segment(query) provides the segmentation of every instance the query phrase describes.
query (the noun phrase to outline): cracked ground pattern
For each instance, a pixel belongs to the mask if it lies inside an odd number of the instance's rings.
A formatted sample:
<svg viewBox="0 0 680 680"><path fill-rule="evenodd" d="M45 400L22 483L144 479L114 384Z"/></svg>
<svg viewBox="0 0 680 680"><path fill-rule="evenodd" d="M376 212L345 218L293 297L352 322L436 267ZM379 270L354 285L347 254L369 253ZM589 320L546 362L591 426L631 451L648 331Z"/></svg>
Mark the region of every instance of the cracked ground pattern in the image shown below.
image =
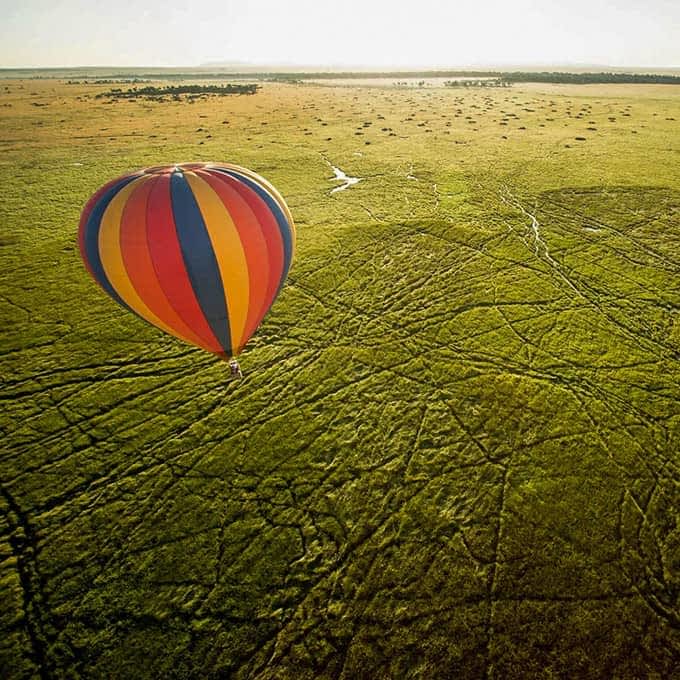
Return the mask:
<svg viewBox="0 0 680 680"><path fill-rule="evenodd" d="M680 176L678 172L680 96L672 86L487 90L267 86L254 96L172 102L94 99L107 86L10 80L1 82L0 226L2 351L0 482L0 666L5 679L42 678L671 678L680 675ZM136 167L187 160L225 160L251 167L272 181L286 197L299 227L296 260L281 296L243 356L244 381L229 383L227 365L163 335L115 307L88 279L74 246L79 211L90 194L111 177ZM338 193L331 165L362 181Z"/></svg>

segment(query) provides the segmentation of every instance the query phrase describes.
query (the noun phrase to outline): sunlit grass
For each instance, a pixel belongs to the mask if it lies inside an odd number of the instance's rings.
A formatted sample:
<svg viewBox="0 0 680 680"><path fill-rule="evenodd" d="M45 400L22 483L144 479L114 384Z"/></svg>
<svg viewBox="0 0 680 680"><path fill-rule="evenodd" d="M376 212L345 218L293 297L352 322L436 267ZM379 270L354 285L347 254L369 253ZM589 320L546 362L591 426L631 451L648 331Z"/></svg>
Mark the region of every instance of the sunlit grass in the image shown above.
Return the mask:
<svg viewBox="0 0 680 680"><path fill-rule="evenodd" d="M671 677L678 656L678 452L680 448L680 180L677 169L680 96L675 86L518 86L501 90L356 88L266 84L256 95L165 103L95 99L107 87L34 80L0 82L0 223L2 355L2 589L0 663L9 678L45 677L547 677ZM236 162L265 175L285 196L299 228L296 258L284 291L242 357L245 381L229 383L227 366L150 328L106 298L84 272L75 241L80 209L99 185L120 174L149 164L208 160ZM338 193L331 165L362 181Z"/></svg>

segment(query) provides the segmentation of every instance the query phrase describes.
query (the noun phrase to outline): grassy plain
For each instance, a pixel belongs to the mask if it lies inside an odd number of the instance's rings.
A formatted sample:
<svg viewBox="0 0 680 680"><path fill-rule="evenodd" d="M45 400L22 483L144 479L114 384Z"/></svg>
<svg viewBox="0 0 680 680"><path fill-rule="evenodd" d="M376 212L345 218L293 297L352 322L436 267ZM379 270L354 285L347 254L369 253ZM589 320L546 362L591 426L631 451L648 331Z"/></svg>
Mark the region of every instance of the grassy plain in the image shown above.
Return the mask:
<svg viewBox="0 0 680 680"><path fill-rule="evenodd" d="M106 86L10 80L0 82L1 446L0 480L0 666L4 678L648 678L672 678L680 660L680 88L673 86L518 86L502 90L265 84L256 95L163 103L94 99ZM231 161L257 170L281 189L297 221L298 248L288 284L243 356L244 381L228 382L226 365L145 325L110 302L86 275L75 245L78 215L89 195L113 176L145 165L202 160ZM362 181L333 195L333 165Z"/></svg>

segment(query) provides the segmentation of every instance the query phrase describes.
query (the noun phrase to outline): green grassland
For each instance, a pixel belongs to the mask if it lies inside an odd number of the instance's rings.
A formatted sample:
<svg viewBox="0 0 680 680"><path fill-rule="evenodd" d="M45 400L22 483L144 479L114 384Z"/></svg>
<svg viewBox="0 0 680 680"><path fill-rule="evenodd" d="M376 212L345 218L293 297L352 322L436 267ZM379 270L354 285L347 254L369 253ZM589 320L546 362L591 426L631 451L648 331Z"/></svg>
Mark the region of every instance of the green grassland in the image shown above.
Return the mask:
<svg viewBox="0 0 680 680"><path fill-rule="evenodd" d="M256 95L159 102L95 98L109 86L11 79L0 83L1 449L0 479L0 674L4 678L562 678L671 678L680 671L680 87L517 85L508 89L349 87L265 83ZM111 177L142 166L198 160L230 161L252 168L272 181L286 197L299 229L296 258L285 289L242 356L243 382L229 382L227 365L146 325L105 297L84 271L76 246L78 215L87 198ZM333 165L362 181L334 194Z"/></svg>

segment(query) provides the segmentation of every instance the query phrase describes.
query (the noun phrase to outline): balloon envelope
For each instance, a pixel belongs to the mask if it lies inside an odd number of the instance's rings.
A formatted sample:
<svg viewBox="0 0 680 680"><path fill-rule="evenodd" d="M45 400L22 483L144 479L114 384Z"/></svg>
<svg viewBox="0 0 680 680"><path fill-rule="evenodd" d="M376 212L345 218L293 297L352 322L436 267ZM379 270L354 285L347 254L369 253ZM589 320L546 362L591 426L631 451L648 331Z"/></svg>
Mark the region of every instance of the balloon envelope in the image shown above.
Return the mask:
<svg viewBox="0 0 680 680"><path fill-rule="evenodd" d="M288 273L295 245L295 228L291 214L283 199L273 186L260 176L244 168L229 164L190 163L144 169L118 178L105 185L90 198L82 213L79 229L80 252L90 274L112 298L150 323L185 341L227 358L238 355L273 303Z"/></svg>

